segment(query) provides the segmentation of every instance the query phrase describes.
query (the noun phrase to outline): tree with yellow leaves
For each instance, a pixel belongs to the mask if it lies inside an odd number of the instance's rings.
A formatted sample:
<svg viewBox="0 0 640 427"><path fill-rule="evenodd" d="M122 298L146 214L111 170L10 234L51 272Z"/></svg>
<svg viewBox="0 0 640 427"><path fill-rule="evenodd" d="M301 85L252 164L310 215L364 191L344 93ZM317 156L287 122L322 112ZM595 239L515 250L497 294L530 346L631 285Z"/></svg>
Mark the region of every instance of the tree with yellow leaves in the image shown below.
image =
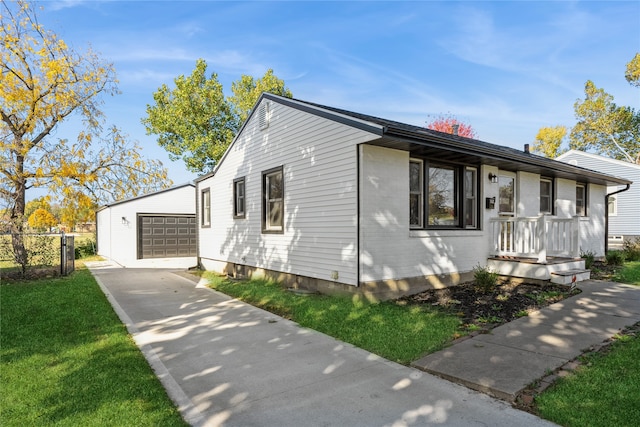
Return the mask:
<svg viewBox="0 0 640 427"><path fill-rule="evenodd" d="M68 46L54 33L46 29L39 23L33 6L25 1L9 2L3 0L0 12L0 162L0 197L6 201L10 212L12 239L15 261L25 270L27 257L22 236L24 221L26 189L47 186L51 194L62 195L82 193L97 202L106 202L107 196L114 200L170 185L166 178L166 171L159 162L150 162L142 159L138 145L129 143L117 128L112 127L106 136L102 136L103 115L100 109L100 94L117 94L115 72L112 66L90 50L79 52ZM64 140L54 140L50 133L71 114L80 114L85 128L74 144Z"/></svg>

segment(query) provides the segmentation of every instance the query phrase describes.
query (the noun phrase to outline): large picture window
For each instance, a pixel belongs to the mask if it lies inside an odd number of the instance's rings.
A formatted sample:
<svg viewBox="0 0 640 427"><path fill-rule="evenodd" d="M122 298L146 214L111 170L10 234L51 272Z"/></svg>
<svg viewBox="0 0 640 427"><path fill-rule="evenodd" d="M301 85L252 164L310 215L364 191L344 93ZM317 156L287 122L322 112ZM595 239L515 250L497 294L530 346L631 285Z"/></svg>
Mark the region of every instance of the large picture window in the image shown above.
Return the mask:
<svg viewBox="0 0 640 427"><path fill-rule="evenodd" d="M417 159L411 159L409 166L410 171L409 184L410 195L409 206L409 222L411 228L476 228L478 223L477 168L452 165L433 164Z"/></svg>
<svg viewBox="0 0 640 427"><path fill-rule="evenodd" d="M201 223L202 227L210 227L211 223L211 206L210 189L209 188L202 190L201 197Z"/></svg>
<svg viewBox="0 0 640 427"><path fill-rule="evenodd" d="M264 172L262 176L263 202L263 214L262 216L263 232L270 232L283 233L284 205L284 192L283 169L280 167Z"/></svg>
<svg viewBox="0 0 640 427"><path fill-rule="evenodd" d="M458 185L454 167L438 166L429 166L428 171L428 226L458 226L458 210L456 205Z"/></svg>
<svg viewBox="0 0 640 427"><path fill-rule="evenodd" d="M235 180L233 184L234 202L234 218L245 218L245 178L240 178Z"/></svg>

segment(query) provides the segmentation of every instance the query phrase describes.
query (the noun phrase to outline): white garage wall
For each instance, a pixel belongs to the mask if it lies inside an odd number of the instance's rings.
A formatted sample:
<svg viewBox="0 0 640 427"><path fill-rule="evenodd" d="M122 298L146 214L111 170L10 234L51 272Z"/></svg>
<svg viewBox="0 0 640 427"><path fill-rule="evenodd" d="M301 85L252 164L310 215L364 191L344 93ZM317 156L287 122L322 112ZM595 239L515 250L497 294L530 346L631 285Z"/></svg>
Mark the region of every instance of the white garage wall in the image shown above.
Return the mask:
<svg viewBox="0 0 640 427"><path fill-rule="evenodd" d="M196 257L190 257L170 259L138 260L138 245L137 215L142 214L195 214L195 188L192 183L180 186L106 206L97 212L97 236L98 254L127 267L161 266L172 267L188 267L196 265Z"/></svg>

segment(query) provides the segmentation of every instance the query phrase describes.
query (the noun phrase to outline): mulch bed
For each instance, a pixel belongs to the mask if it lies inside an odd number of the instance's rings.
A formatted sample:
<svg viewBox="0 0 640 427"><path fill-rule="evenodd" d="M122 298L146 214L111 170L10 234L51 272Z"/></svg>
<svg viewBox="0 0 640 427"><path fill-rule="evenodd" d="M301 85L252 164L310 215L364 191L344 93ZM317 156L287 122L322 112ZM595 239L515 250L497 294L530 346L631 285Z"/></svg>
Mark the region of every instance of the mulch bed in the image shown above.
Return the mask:
<svg viewBox="0 0 640 427"><path fill-rule="evenodd" d="M488 330L526 315L531 312L580 293L579 287L572 290L567 286L552 284L541 285L526 283L520 283L508 282L500 284L492 291L486 292L476 288L473 282L462 284L441 289L430 290L402 298L408 304L427 304L441 308L460 317L465 327L471 330Z"/></svg>

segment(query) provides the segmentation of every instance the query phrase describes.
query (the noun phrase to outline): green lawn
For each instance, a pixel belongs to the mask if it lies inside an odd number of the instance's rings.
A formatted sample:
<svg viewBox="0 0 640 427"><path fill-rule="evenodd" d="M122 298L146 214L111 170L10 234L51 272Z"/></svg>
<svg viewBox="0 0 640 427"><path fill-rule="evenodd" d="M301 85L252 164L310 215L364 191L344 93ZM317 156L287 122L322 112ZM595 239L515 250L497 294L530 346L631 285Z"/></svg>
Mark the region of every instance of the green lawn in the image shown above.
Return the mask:
<svg viewBox="0 0 640 427"><path fill-rule="evenodd" d="M577 370L576 374L559 380L554 386L536 398L537 409L542 417L566 427L583 427L640 426L640 338L636 335L623 337L613 344L611 352L607 354L593 354L583 357L584 365Z"/></svg>
<svg viewBox="0 0 640 427"><path fill-rule="evenodd" d="M626 262L621 270L613 277L613 281L632 284L640 286L640 261L635 261L631 262Z"/></svg>
<svg viewBox="0 0 640 427"><path fill-rule="evenodd" d="M636 327L633 333L621 337L612 346L610 352L605 354L596 353L583 356L583 364L576 373L560 380L551 388L536 398L536 403L541 416L563 426L607 427L612 426L640 426L640 358L640 327ZM617 272L612 280L640 286L640 262L626 262L621 270Z"/></svg>
<svg viewBox="0 0 640 427"><path fill-rule="evenodd" d="M443 313L428 306L408 306L393 302L370 303L359 297L344 297L321 295L300 296L287 291L276 283L262 280L234 281L206 272L204 276L210 280L211 287L231 296L292 320L303 326L319 331L399 363L407 364L424 355L438 350L460 334L459 328L461 323L458 317Z"/></svg>
<svg viewBox="0 0 640 427"><path fill-rule="evenodd" d="M113 310L88 270L81 268L69 277L3 284L0 288L1 307L0 318L0 426L50 425L71 426L186 426L160 383Z"/></svg>

